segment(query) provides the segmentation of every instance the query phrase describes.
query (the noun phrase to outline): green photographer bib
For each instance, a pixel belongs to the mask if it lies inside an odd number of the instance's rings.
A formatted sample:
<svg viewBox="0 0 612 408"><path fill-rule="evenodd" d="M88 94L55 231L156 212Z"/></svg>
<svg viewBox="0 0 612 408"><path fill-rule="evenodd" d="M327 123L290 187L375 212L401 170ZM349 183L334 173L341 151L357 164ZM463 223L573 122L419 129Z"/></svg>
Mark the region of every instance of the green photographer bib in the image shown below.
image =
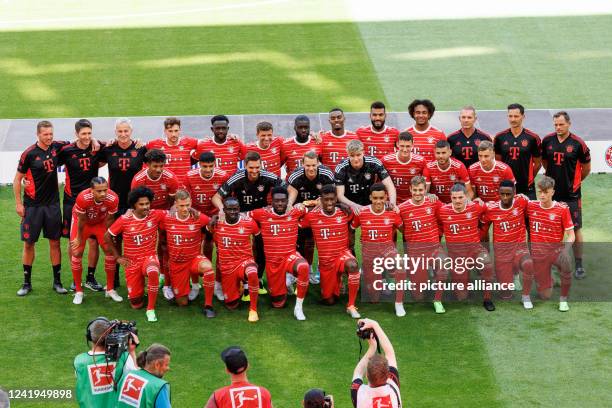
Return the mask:
<svg viewBox="0 0 612 408"><path fill-rule="evenodd" d="M121 378L126 361L129 355L128 353L123 353L118 361L112 361L106 362L104 353L91 355L88 353L82 353L75 358L74 365L77 379L76 390L76 398L80 407L104 408L113 406L117 393L114 389L113 377L117 384Z"/></svg>
<svg viewBox="0 0 612 408"><path fill-rule="evenodd" d="M118 388L118 397L116 407L154 408L157 396L162 389L168 382L149 373L145 369L140 369L129 372L122 378Z"/></svg>

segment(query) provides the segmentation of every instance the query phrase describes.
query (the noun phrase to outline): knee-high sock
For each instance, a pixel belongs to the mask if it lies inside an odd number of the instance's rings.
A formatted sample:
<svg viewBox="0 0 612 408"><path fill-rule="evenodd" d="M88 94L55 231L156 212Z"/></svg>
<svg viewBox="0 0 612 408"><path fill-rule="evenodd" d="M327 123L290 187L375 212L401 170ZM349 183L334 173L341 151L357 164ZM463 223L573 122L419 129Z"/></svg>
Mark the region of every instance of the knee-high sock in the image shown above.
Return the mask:
<svg viewBox="0 0 612 408"><path fill-rule="evenodd" d="M360 275L359 271L357 271L348 274L348 292L349 297L348 302L348 307L355 306L355 303L360 284Z"/></svg>
<svg viewBox="0 0 612 408"><path fill-rule="evenodd" d="M482 277L486 284L492 282L493 272L493 267L491 263L487 263L486 265L485 263L482 273ZM487 289L486 288L483 292L483 296L484 300L491 300L492 296L491 290Z"/></svg>
<svg viewBox="0 0 612 408"><path fill-rule="evenodd" d="M203 274L203 282L205 302L205 306L212 306L213 297L215 280L215 272L210 268L205 270Z"/></svg>
<svg viewBox="0 0 612 408"><path fill-rule="evenodd" d="M406 270L402 268L403 269L397 269L395 272L395 283L397 284L404 281L407 277ZM403 303L404 295L404 290L402 289L396 289L396 293L395 302L398 303Z"/></svg>
<svg viewBox="0 0 612 408"><path fill-rule="evenodd" d="M258 276L257 267L253 265L247 267L245 272L247 277L248 282L248 286L250 298L250 309L257 312L257 305L259 286L259 280Z"/></svg>
<svg viewBox="0 0 612 408"><path fill-rule="evenodd" d="M148 293L148 297L147 310L151 310L155 309L155 306L159 288L159 266L155 265L149 265L146 270L148 279L147 288Z"/></svg>
<svg viewBox="0 0 612 408"><path fill-rule="evenodd" d="M568 297L569 295L571 284L572 277L571 276L571 270L568 268L564 267L560 267L559 270L561 281L560 296L563 297Z"/></svg>
<svg viewBox="0 0 612 408"><path fill-rule="evenodd" d="M114 278L116 270L116 258L111 255L105 255L104 265L106 276L106 290L109 291L114 289Z"/></svg>
<svg viewBox="0 0 612 408"><path fill-rule="evenodd" d="M82 261L82 257L78 257L72 256L71 259L71 267L72 271L73 279L75 283L77 293L83 291L82 286L82 276L83 270Z"/></svg>
<svg viewBox="0 0 612 408"><path fill-rule="evenodd" d="M522 295L527 296L531 294L532 284L534 276L534 265L532 260L533 259L529 258L520 263L520 269L522 272L523 284L523 288Z"/></svg>
<svg viewBox="0 0 612 408"><path fill-rule="evenodd" d="M309 264L305 262L301 262L297 267L297 298L304 299L307 293L309 284L309 270L310 272Z"/></svg>

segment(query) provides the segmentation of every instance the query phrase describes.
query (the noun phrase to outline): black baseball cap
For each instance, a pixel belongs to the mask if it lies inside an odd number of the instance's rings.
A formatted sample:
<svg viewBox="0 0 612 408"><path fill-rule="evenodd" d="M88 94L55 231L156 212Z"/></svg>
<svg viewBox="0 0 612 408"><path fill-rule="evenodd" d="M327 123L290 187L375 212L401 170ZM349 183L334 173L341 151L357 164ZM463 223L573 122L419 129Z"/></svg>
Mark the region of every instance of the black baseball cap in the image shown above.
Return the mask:
<svg viewBox="0 0 612 408"><path fill-rule="evenodd" d="M306 392L304 396L304 408L317 408L324 407L325 399L325 391L317 388L313 388Z"/></svg>
<svg viewBox="0 0 612 408"><path fill-rule="evenodd" d="M221 356L222 361L226 364L226 367L230 373L239 374L243 372L247 369L248 365L248 361L246 355L242 349L238 346L231 346L222 351Z"/></svg>

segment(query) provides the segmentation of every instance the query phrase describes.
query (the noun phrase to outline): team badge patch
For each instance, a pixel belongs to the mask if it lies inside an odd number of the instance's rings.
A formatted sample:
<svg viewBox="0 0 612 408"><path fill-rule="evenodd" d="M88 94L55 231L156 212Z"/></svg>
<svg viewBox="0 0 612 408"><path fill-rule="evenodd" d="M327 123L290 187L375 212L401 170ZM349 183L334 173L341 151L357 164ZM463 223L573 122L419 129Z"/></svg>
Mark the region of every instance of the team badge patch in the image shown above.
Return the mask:
<svg viewBox="0 0 612 408"><path fill-rule="evenodd" d="M243 227L240 227L238 230L239 234L243 234L245 231Z"/></svg>
<svg viewBox="0 0 612 408"><path fill-rule="evenodd" d="M189 229L190 231L194 231L195 229L195 225L191 224L193 225L189 225Z"/></svg>
<svg viewBox="0 0 612 408"><path fill-rule="evenodd" d="M456 176L453 174L452 173L449 177L449 178L451 181L455 181L456 180Z"/></svg>
<svg viewBox="0 0 612 408"><path fill-rule="evenodd" d="M160 189L165 190L167 189L167 186L164 184L160 184Z"/></svg>
<svg viewBox="0 0 612 408"><path fill-rule="evenodd" d="M497 183L499 182L499 177L495 176L494 175L493 180L496 184Z"/></svg>
<svg viewBox="0 0 612 408"><path fill-rule="evenodd" d="M427 208L426 211L426 212L429 216L432 212L431 208Z"/></svg>
<svg viewBox="0 0 612 408"><path fill-rule="evenodd" d="M372 399L372 407L381 408L391 408L393 407L391 397L390 395L385 395L387 396L376 397Z"/></svg>
<svg viewBox="0 0 612 408"><path fill-rule="evenodd" d="M145 387L148 382L147 380L136 376L131 373L129 373L126 377L125 381L120 391L119 397L119 401L131 406L135 407L139 407L144 391L143 393Z"/></svg>
<svg viewBox="0 0 612 408"><path fill-rule="evenodd" d="M259 185L258 184L257 189L259 192L263 192L265 187L263 185Z"/></svg>
<svg viewBox="0 0 612 408"><path fill-rule="evenodd" d="M229 147L228 150L229 153L233 153L234 152L234 148L233 147Z"/></svg>
<svg viewBox="0 0 612 408"><path fill-rule="evenodd" d="M475 140L475 142L474 142L476 146L479 146L481 142L480 140Z"/></svg>
<svg viewBox="0 0 612 408"><path fill-rule="evenodd" d="M337 223L342 223L342 217L337 217L336 220Z"/></svg>
<svg viewBox="0 0 612 408"><path fill-rule="evenodd" d="M370 173L366 173L365 172L364 177L366 180L370 180L371 179L371 175Z"/></svg>
<svg viewBox="0 0 612 408"><path fill-rule="evenodd" d="M466 218L469 219L473 218L472 217L472 216L471 212L467 212L466 214Z"/></svg>
<svg viewBox="0 0 612 408"><path fill-rule="evenodd" d="M150 221L147 222L147 227L150 228L152 227L152 222Z"/></svg>
<svg viewBox="0 0 612 408"><path fill-rule="evenodd" d="M113 378L116 362L108 362L108 364L91 364L87 366L87 369L91 387L91 391L94 395L106 393L111 391L113 387Z"/></svg>
<svg viewBox="0 0 612 408"><path fill-rule="evenodd" d="M320 190L322 188L322 184L321 183L317 183L315 187Z"/></svg>
<svg viewBox="0 0 612 408"><path fill-rule="evenodd" d="M555 215L554 214L550 214L549 217L549 218L552 222L555 218Z"/></svg>
<svg viewBox="0 0 612 408"><path fill-rule="evenodd" d="M137 151L132 151L131 154L132 157L135 158L137 157L138 153Z"/></svg>
<svg viewBox="0 0 612 408"><path fill-rule="evenodd" d="M271 151L274 155L275 154L277 153L277 148L272 148Z"/></svg>
<svg viewBox="0 0 612 408"><path fill-rule="evenodd" d="M523 140L521 143L521 144L523 147L527 147L528 146L528 142L527 140Z"/></svg>
<svg viewBox="0 0 612 408"><path fill-rule="evenodd" d="M388 143L390 139L388 138L390 137L386 136L384 137L384 141Z"/></svg>
<svg viewBox="0 0 612 408"><path fill-rule="evenodd" d="M569 153L573 152L573 146L567 146L566 148L566 152Z"/></svg>

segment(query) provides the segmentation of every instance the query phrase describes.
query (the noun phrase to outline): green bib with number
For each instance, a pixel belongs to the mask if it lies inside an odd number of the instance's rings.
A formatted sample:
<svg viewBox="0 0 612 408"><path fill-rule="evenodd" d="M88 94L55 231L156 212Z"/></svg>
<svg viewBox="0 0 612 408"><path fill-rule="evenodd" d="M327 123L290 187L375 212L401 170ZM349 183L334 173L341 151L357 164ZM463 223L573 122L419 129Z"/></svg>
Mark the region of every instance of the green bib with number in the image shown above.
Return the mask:
<svg viewBox="0 0 612 408"><path fill-rule="evenodd" d="M157 397L162 388L168 383L164 380L153 375L143 369L139 369L130 372L124 376L121 380L117 391L118 395L116 407L153 408Z"/></svg>
<svg viewBox="0 0 612 408"><path fill-rule="evenodd" d="M76 390L76 398L80 407L84 407L103 408L113 406L117 393L114 388L114 383L117 383L121 378L124 366L128 357L128 353L123 353L118 361L106 361L103 353L91 355L88 353L82 353L75 358L74 365L77 379Z"/></svg>

